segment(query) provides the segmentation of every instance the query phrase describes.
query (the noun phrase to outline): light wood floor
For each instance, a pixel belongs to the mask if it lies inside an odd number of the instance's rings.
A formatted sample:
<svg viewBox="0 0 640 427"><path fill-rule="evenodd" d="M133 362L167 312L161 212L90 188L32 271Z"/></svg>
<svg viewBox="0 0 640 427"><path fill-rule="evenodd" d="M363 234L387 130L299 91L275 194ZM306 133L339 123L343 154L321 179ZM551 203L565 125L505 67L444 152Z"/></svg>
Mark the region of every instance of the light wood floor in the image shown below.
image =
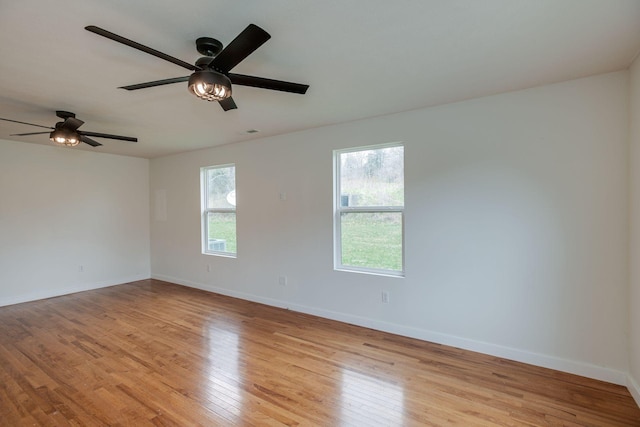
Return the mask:
<svg viewBox="0 0 640 427"><path fill-rule="evenodd" d="M153 280L147 280L109 288L0 308L0 426L42 425L221 426L233 425L370 426L450 425L469 426L640 426L640 410L624 387L466 351L348 325Z"/></svg>

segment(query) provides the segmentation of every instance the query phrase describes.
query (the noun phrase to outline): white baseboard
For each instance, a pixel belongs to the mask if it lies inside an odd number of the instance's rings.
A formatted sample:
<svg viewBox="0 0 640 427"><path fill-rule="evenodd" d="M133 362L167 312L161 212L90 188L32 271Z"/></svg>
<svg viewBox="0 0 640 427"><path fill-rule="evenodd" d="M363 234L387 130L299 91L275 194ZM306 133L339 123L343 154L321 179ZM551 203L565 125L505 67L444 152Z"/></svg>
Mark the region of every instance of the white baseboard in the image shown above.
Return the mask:
<svg viewBox="0 0 640 427"><path fill-rule="evenodd" d="M302 305L295 304L275 299L262 297L254 295L163 275L152 274L152 278L220 294L313 315L329 319L435 343L464 349L511 360L565 372L620 385L628 385L631 380L627 373L600 366L517 349L416 328L376 320ZM637 384L635 383L635 393L634 398L639 401Z"/></svg>
<svg viewBox="0 0 640 427"><path fill-rule="evenodd" d="M634 399L637 405L640 407L640 386L636 380L630 375L628 375L626 385L630 393Z"/></svg>
<svg viewBox="0 0 640 427"><path fill-rule="evenodd" d="M126 277L105 281L84 284L76 286L37 291L15 296L0 299L0 307L5 306L38 300L66 295L75 293L85 291L127 283L141 280L150 279L149 274L141 275Z"/></svg>

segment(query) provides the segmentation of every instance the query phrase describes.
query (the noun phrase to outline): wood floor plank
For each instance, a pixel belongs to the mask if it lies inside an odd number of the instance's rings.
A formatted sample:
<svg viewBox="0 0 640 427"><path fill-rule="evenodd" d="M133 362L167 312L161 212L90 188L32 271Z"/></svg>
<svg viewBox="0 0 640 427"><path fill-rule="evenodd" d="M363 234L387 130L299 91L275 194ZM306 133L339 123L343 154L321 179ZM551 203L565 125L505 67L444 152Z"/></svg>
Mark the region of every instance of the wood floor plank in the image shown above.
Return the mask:
<svg viewBox="0 0 640 427"><path fill-rule="evenodd" d="M163 426L449 426L640 426L640 410L624 387L450 347L393 335L154 280L146 280L118 286L0 308L0 425Z"/></svg>

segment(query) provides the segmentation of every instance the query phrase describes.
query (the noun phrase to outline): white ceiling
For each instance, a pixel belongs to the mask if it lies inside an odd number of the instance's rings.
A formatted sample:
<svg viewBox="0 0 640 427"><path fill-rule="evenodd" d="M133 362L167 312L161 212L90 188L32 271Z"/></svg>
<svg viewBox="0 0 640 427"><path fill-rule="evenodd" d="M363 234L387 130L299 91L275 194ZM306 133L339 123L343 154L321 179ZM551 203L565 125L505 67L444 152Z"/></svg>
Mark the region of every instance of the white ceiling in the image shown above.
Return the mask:
<svg viewBox="0 0 640 427"><path fill-rule="evenodd" d="M102 139L103 147L93 148L81 143L81 149L148 158L446 103L628 68L640 48L640 0L362 0L340 1L235 0L109 0L3 0L0 6L0 117L49 126L56 124L55 110L70 110L86 123L80 130L136 136L138 144ZM271 33L272 38L235 68L233 72L309 84L306 96L239 86L233 88L238 109L225 112L215 103L204 102L189 94L184 83L128 92L117 86L188 75L188 70L86 31L83 27L93 24L193 64L199 56L194 39L204 36L217 38L226 45L251 22ZM8 136L13 133L36 132L38 128L0 121L0 139L49 144L48 135L21 137ZM246 134L248 129L259 129L260 133Z"/></svg>

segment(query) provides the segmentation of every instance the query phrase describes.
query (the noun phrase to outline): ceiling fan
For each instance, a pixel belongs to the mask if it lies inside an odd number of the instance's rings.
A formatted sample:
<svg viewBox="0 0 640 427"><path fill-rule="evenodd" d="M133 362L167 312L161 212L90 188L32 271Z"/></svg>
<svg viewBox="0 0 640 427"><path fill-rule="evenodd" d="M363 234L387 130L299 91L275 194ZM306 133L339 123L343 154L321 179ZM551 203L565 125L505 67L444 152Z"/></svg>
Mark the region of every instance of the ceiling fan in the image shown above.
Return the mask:
<svg viewBox="0 0 640 427"><path fill-rule="evenodd" d="M232 69L268 40L271 36L264 30L256 25L250 24L232 41L224 49L221 41L208 37L201 37L196 40L196 47L199 53L206 55L197 60L194 65L128 39L98 27L91 25L84 28L89 31L193 71L190 76L165 79L120 87L127 90L135 90L182 82L188 82L189 91L200 98L209 101L217 101L225 111L238 108L231 96L232 84L301 94L305 94L309 86L307 85L252 76L230 73Z"/></svg>
<svg viewBox="0 0 640 427"><path fill-rule="evenodd" d="M56 123L54 127L45 126L4 118L0 118L0 120L34 126L42 128L51 129L51 131L14 134L10 136L23 136L49 133L50 140L58 144L68 146L77 146L81 141L93 147L104 145L89 137L95 137L120 140L132 142L137 142L137 138L86 131L81 131L77 129L85 123L76 118L74 113L66 111L56 111L56 116L64 120Z"/></svg>

